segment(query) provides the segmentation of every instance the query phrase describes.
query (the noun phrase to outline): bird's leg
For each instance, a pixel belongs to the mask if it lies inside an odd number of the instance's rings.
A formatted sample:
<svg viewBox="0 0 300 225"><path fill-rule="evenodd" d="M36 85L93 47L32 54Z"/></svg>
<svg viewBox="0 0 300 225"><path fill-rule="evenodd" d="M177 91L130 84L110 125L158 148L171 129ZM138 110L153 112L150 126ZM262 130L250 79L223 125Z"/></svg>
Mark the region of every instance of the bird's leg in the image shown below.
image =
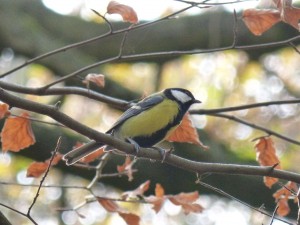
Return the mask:
<svg viewBox="0 0 300 225"><path fill-rule="evenodd" d="M170 155L174 149L172 148L171 148L168 150L166 150L160 147L154 146L152 147L151 148L158 151L159 151L160 155L162 156L162 160L161 163L163 163L165 161L166 157Z"/></svg>
<svg viewBox="0 0 300 225"><path fill-rule="evenodd" d="M140 153L140 148L139 144L132 139L130 138L126 138L126 142L127 141L134 146L135 152L136 152L136 156L137 158L139 151Z"/></svg>

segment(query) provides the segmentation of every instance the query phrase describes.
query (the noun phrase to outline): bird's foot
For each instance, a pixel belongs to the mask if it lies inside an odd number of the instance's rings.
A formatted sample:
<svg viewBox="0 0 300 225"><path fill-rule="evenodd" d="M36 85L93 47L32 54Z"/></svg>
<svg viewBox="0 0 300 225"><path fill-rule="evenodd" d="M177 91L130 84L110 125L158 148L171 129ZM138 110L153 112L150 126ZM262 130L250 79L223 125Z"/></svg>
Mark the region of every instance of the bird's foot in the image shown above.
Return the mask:
<svg viewBox="0 0 300 225"><path fill-rule="evenodd" d="M171 148L167 150L160 147L155 146L151 148L158 151L159 151L159 152L162 157L161 163L163 163L165 161L166 157L167 157L173 152L174 148Z"/></svg>
<svg viewBox="0 0 300 225"><path fill-rule="evenodd" d="M134 141L134 140L130 138L126 138L126 142L127 141L134 146L135 153L136 153L135 157L138 157L139 151L140 153L140 148L139 144Z"/></svg>

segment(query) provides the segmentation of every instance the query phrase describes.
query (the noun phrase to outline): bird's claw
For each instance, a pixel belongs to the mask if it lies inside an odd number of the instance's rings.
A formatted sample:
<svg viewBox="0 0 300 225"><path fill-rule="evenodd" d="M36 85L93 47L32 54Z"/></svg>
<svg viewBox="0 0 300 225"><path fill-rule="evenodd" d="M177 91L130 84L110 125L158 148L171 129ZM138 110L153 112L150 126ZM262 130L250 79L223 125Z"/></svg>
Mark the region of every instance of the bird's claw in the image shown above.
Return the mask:
<svg viewBox="0 0 300 225"><path fill-rule="evenodd" d="M174 148L171 148L167 150L156 146L152 147L152 149L154 149L158 151L159 151L159 152L162 157L161 163L163 163L165 160L167 156L168 156L173 152Z"/></svg>
<svg viewBox="0 0 300 225"><path fill-rule="evenodd" d="M129 138L125 139L131 144L133 145L136 155L135 157L137 157L140 151L140 145L139 147L138 143L136 143L133 139Z"/></svg>

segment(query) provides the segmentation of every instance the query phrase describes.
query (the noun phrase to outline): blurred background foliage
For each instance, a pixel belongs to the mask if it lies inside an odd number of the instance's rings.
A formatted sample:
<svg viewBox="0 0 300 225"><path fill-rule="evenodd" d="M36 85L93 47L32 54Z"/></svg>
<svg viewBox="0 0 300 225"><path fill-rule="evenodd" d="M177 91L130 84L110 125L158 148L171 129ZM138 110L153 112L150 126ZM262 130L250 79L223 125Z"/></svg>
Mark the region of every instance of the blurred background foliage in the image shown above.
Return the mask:
<svg viewBox="0 0 300 225"><path fill-rule="evenodd" d="M189 89L203 103L195 108L207 109L227 107L267 101L284 100L299 98L300 56L292 47L283 46L274 48L262 48L255 50L229 50L202 54L138 59L130 62L108 63L80 74L82 78L89 72L105 74L107 84L104 89L92 88L107 95L128 100L135 100L154 92L169 87L181 87ZM60 47L101 34L106 30L105 25L93 14L87 12L86 8L81 1L77 1L76 7L65 15L56 14L44 6L41 1L33 0L26 2L5 0L0 3L0 70L1 74L35 56ZM201 196L199 202L208 209L200 215L192 214L185 217L179 208L167 203L161 213L156 216L149 206L124 205L139 212L145 224L192 224L262 224L269 219L236 202L217 196L212 191L195 184L196 176L185 171L157 162L139 160L135 166L138 170L132 182L128 182L127 177L105 179L97 184L96 191L99 195L117 197L121 190L133 189L149 178L152 182L150 194L157 183L161 183L165 189L167 194L199 190ZM186 50L200 48L208 49L229 45L232 41L233 18L232 13L220 6L215 8L193 10L190 14L186 13L175 20L167 21L130 33L125 48L126 54L170 50ZM27 210L35 194L36 187L11 185L7 185L2 182L30 185L39 183L39 179L26 178L26 169L33 160L43 161L49 158L58 137L63 136L62 152L69 151L76 142L86 140L69 130L53 125L46 125L33 121L33 128L37 141L35 145L17 154L8 153L0 157L0 200L21 211ZM189 144L175 144L175 154L198 161L226 163L256 164L254 144L251 140L267 134L247 126L225 119L202 115L195 115L192 120L199 130L200 140L211 148L207 152ZM123 36L113 36L102 41L58 54L30 65L8 76L3 80L29 87L39 87L47 84L82 67L114 55L119 47L118 42ZM81 217L72 211L59 212L55 209L70 208L82 202L87 193L83 190L63 188L44 188L33 215L42 224L121 224L119 217L107 214L97 203L88 204L80 210ZM45 97L26 95L28 99L47 104L53 104L62 100L61 111L81 122L100 131L106 131L122 112L107 105L79 96L49 96ZM299 105L277 105L228 113L299 141ZM276 188L270 190L263 185L262 178L254 177L215 175L206 175L205 181L256 207L263 205L271 213L275 206L272 194ZM52 169L47 179L46 184L85 186L93 176L94 172L76 168L68 168L61 163L57 169ZM261 37L253 37L239 19L238 24L238 45L270 42L293 36L296 32L286 25L277 25ZM274 138L282 169L299 172L299 146ZM13 218L15 224L32 224L26 219L7 209L0 208L9 218ZM116 171L116 165L123 162L123 157L118 157L105 168L109 172ZM76 78L57 85L75 85L84 86L80 79ZM32 117L51 122L55 122L41 115L32 114ZM117 21L113 25L117 28L128 25ZM167 8L159 16L175 9ZM13 109L13 114L18 114L21 110ZM297 214L295 209L290 216ZM168 36L173 35L174 41Z"/></svg>

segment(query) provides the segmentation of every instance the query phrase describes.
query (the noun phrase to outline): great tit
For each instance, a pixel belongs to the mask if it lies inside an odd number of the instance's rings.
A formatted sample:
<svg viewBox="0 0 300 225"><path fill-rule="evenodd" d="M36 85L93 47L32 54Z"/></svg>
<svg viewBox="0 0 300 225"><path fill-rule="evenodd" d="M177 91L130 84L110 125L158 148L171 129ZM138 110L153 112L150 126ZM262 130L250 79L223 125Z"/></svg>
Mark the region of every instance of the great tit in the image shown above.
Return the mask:
<svg viewBox="0 0 300 225"><path fill-rule="evenodd" d="M176 128L181 122L184 115L192 104L197 103L201 103L200 101L195 99L191 92L185 89L179 88L169 88L160 92L150 95L131 107L123 113L117 121L106 133L111 135L119 139L130 143L134 145L137 151L139 147L143 147L147 148L152 147L166 139ZM92 141L75 149L62 156L67 165L71 165L105 145L105 144L96 141Z"/></svg>

